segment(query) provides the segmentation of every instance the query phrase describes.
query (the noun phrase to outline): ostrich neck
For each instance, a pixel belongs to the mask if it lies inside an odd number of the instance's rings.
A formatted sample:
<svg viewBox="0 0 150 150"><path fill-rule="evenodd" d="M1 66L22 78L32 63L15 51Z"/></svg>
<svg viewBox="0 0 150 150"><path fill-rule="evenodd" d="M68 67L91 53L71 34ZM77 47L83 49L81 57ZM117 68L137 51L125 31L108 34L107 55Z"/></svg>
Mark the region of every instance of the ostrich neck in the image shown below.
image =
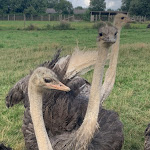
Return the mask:
<svg viewBox="0 0 150 150"><path fill-rule="evenodd" d="M117 30L118 29L117 41L112 45L111 55L110 56L110 60L108 74L110 74L110 73L114 75L115 78L117 63L119 51L120 39L120 37L122 26L117 20L114 20L114 21L113 25L116 26Z"/></svg>
<svg viewBox="0 0 150 150"><path fill-rule="evenodd" d="M117 63L119 52L120 39L120 35L122 27L122 26L115 21L114 24L117 27L118 31L117 39L116 43L113 44L111 48L111 52L110 57L109 67L106 72L104 82L102 88L101 97L100 102L101 100L101 104L105 101L110 94L113 88L115 82L116 74Z"/></svg>
<svg viewBox="0 0 150 150"><path fill-rule="evenodd" d="M100 49L98 53L98 57L95 65L92 82L90 93L90 95L87 109L85 117L83 122L79 129L77 131L77 144L75 145L79 145L83 147L79 148L77 149L87 149L87 147L89 143L93 137L94 134L96 129L98 128L98 124L97 122L99 111L100 100L101 92L102 83L104 68L105 62L107 58L108 50L109 49L107 45L101 44L100 47ZM82 140L82 144L81 142Z"/></svg>
<svg viewBox="0 0 150 150"><path fill-rule="evenodd" d="M30 111L33 124L36 138L37 140L39 150L53 150L51 145L46 131L44 122L43 118L42 105L42 92L40 92L35 88L37 87L33 86L29 81L28 96L29 94L30 107Z"/></svg>
<svg viewBox="0 0 150 150"><path fill-rule="evenodd" d="M112 45L112 49L110 59L109 67L110 67L115 71L116 71L118 56L119 52L120 38L120 33L121 29L120 31L119 29L117 39L116 43L115 43Z"/></svg>
<svg viewBox="0 0 150 150"><path fill-rule="evenodd" d="M99 111L99 107L100 101L99 101L101 93L102 81L103 77L104 69L105 62L107 58L108 52L109 47L103 44L102 43L98 52L98 56L95 66L93 76L92 82L91 86L90 95L87 111L85 119L91 117L91 114L95 119L96 122L97 120Z"/></svg>

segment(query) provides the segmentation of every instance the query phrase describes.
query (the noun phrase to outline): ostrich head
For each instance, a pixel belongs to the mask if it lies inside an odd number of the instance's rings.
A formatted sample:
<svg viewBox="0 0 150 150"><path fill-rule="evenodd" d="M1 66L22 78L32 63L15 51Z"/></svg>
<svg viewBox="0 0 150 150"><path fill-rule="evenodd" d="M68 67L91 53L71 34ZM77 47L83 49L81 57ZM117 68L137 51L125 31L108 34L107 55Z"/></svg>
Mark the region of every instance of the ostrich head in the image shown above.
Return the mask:
<svg viewBox="0 0 150 150"><path fill-rule="evenodd" d="M120 13L116 15L114 20L114 24L117 28L121 27L120 28L126 24L127 23L131 22L130 18L128 18L130 17L125 14L122 14Z"/></svg>
<svg viewBox="0 0 150 150"><path fill-rule="evenodd" d="M115 43L117 39L117 35L118 31L116 27L112 26L107 26L107 25L99 29L98 36L97 41L98 39L98 44L100 45L104 44L105 46L109 46Z"/></svg>
<svg viewBox="0 0 150 150"><path fill-rule="evenodd" d="M37 91L43 91L45 89L54 89L64 91L70 91L70 88L61 83L57 78L56 74L52 71L51 70L44 67L40 67L36 69L31 76L29 82L32 83L32 86L37 87L35 88L39 90Z"/></svg>

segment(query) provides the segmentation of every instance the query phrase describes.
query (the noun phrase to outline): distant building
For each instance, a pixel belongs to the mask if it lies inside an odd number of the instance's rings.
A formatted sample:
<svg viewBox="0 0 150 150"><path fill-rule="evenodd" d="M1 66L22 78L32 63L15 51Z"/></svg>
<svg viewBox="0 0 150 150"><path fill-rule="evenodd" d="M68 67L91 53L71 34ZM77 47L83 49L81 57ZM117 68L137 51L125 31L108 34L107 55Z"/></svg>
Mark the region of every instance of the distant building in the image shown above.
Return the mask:
<svg viewBox="0 0 150 150"><path fill-rule="evenodd" d="M109 21L113 20L114 16L119 13L122 13L128 15L128 12L114 11L92 11L90 12L91 16L91 22L96 21L102 20L105 21L107 21L105 20Z"/></svg>
<svg viewBox="0 0 150 150"><path fill-rule="evenodd" d="M46 13L51 14L55 14L58 13L54 10L56 9L51 8L47 8L46 11Z"/></svg>
<svg viewBox="0 0 150 150"><path fill-rule="evenodd" d="M88 9L74 9L73 12L75 14L85 14L87 10Z"/></svg>

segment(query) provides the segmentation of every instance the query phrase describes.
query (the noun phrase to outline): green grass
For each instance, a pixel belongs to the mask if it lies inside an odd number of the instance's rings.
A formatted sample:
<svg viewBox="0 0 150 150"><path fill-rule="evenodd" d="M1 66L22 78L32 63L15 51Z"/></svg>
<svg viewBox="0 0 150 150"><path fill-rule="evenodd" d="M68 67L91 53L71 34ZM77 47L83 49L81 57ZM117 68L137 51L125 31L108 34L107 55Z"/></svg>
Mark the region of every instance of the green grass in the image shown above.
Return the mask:
<svg viewBox="0 0 150 150"><path fill-rule="evenodd" d="M24 26L24 22L12 22L2 21L0 24L0 94L0 141L5 141L6 144L11 146L16 150L24 150L24 142L21 130L22 121L24 108L21 104L9 109L6 108L5 103L5 97L10 88L21 78L38 65L46 60L50 60L52 56L57 48L63 47L63 51L62 55L70 54L79 41L79 47L93 50L97 48L96 43L97 30L92 28L93 23L84 22L70 23L75 30L37 30L29 31L23 30ZM125 141L123 150L142 150L144 145L144 131L147 125L150 121L149 117L150 111L150 93L150 65L149 61L150 55L150 29L146 29L147 24L132 24L133 29L123 29L121 36L121 43L118 64L116 82L113 91L104 105L108 109L112 109L119 113L120 118L124 125L124 129ZM26 26L32 24L36 25L39 28L44 29L47 24L54 25L58 24L58 22L26 22ZM85 78L91 82L92 72L85 74Z"/></svg>

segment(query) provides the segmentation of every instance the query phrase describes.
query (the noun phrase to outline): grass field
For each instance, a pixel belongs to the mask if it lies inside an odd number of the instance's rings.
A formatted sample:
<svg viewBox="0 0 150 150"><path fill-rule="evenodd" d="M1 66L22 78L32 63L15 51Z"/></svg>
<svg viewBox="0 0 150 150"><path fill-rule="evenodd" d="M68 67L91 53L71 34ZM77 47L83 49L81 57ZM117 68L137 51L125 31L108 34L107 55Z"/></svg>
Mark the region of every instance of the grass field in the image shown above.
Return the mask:
<svg viewBox="0 0 150 150"><path fill-rule="evenodd" d="M78 41L80 49L88 49L92 50L97 48L96 43L97 30L92 28L93 23L83 22L71 23L75 30L45 30L46 25L49 24L55 25L59 23L55 22L26 22L26 26L30 25L31 23L44 30L35 30L31 31L23 30L24 26L24 22L0 22L0 141L4 141L6 144L11 146L15 150L24 150L24 142L21 130L22 121L24 108L21 104L9 109L6 108L5 103L5 97L10 88L21 78L38 65L46 60L50 60L56 49L62 47L63 51L62 55L70 54ZM146 29L147 24L132 24L130 29L122 29L120 51L118 63L117 74L115 85L113 91L104 105L105 108L114 110L119 113L120 118L124 125L124 129L125 141L123 150L143 150L144 142L144 131L147 125L150 121L150 71L150 29ZM85 74L86 79L91 82L92 72Z"/></svg>

